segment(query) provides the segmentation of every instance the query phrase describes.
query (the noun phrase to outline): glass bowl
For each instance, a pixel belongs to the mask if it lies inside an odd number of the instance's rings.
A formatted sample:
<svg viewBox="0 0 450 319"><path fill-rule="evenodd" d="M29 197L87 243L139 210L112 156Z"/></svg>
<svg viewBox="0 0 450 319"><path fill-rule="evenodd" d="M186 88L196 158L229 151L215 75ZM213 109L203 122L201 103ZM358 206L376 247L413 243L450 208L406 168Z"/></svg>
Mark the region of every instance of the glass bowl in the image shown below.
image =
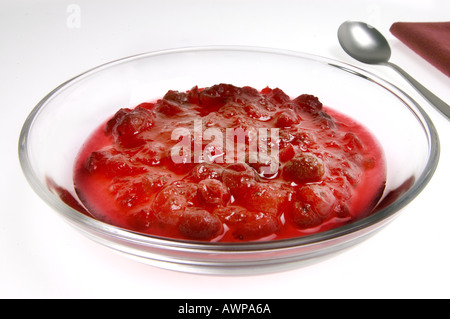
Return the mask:
<svg viewBox="0 0 450 319"><path fill-rule="evenodd" d="M91 239L139 261L163 268L194 273L243 275L279 271L312 263L337 253L368 238L398 215L425 187L435 171L439 156L439 139L431 120L417 103L395 86L364 70L345 63L313 55L265 48L213 46L209 47L176 49L142 54L114 61L94 68L62 84L47 95L32 111L24 123L19 142L19 156L24 174L37 194L64 219ZM295 96L306 93L318 96L323 104L350 116L364 125L377 137L384 151L387 164L387 180L385 192L371 216L329 231L291 239L243 243L212 243L160 238L123 229L97 220L73 208L78 204L73 185L73 167L78 151L89 134L121 107L133 107L141 102L155 100L170 90L186 91L194 86L205 87L219 83L226 83L257 88L278 87L289 95Z"/></svg>

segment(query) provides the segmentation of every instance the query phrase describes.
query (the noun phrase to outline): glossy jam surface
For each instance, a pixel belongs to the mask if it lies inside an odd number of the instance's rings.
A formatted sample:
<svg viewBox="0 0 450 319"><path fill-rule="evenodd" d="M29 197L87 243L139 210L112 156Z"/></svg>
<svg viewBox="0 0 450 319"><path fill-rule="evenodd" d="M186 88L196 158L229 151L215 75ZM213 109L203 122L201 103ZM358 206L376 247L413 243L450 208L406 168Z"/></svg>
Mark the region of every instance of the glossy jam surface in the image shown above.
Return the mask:
<svg viewBox="0 0 450 319"><path fill-rule="evenodd" d="M250 87L238 87L228 84L220 84L202 89L195 87L186 92L168 91L164 97L156 101L143 103L133 108L122 108L93 133L83 146L76 163L74 182L77 193L87 210L98 219L126 229L158 236L191 240L235 242L289 238L319 232L343 225L368 215L380 197L385 185L385 165L382 151L374 137L362 126L351 119L335 111L324 107L317 97L305 93L293 99L279 89L264 88L260 91Z"/></svg>

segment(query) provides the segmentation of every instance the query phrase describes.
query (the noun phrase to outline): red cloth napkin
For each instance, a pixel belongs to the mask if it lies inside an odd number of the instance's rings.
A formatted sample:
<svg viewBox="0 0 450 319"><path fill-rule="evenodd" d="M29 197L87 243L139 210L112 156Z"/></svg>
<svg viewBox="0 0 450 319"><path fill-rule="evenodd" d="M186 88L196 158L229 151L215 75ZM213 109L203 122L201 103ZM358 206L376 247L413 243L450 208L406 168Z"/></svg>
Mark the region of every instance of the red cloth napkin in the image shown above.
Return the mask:
<svg viewBox="0 0 450 319"><path fill-rule="evenodd" d="M450 77L450 22L395 22L390 29L391 33L411 49L434 66L445 74Z"/></svg>

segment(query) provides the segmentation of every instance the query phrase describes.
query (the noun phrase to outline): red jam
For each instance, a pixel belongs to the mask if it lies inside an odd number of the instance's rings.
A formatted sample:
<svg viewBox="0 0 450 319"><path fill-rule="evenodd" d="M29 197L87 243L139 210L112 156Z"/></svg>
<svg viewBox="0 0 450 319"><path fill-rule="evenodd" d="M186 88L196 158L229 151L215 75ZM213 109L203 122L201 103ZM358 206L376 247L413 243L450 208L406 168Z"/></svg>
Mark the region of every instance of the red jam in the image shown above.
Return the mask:
<svg viewBox="0 0 450 319"><path fill-rule="evenodd" d="M376 140L364 127L344 115L324 107L317 97L305 94L292 99L280 89L265 88L260 91L250 87L237 87L225 83L202 89L195 87L186 92L170 91L160 100L140 104L132 109L122 108L89 138L81 150L75 169L74 181L77 194L86 208L95 218L126 229L158 236L192 240L234 242L291 238L319 232L347 224L370 214L384 189L386 173L383 153Z"/></svg>

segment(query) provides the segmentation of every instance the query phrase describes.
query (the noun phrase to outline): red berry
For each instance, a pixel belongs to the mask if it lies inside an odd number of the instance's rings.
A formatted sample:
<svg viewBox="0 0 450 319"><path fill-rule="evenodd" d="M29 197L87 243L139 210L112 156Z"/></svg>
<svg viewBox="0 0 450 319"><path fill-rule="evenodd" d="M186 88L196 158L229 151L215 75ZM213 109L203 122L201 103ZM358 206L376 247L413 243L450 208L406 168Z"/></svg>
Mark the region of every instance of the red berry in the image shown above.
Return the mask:
<svg viewBox="0 0 450 319"><path fill-rule="evenodd" d="M210 240L219 235L223 230L222 223L218 217L214 215L203 209L189 207L185 210L183 215L179 218L178 229L181 234L188 238L193 239L206 240Z"/></svg>
<svg viewBox="0 0 450 319"><path fill-rule="evenodd" d="M127 108L120 108L115 114L106 124L105 127L105 132L108 136L109 135L113 134L113 131L115 127L127 114L131 112L131 109Z"/></svg>
<svg viewBox="0 0 450 319"><path fill-rule="evenodd" d="M286 163L283 169L283 176L287 181L291 181L298 184L321 181L325 173L325 168L323 163L321 159L312 154L304 153L298 155Z"/></svg>
<svg viewBox="0 0 450 319"><path fill-rule="evenodd" d="M363 148L363 146L360 140L354 133L349 132L347 133L346 133L343 140L344 144L344 150L347 151L353 151L358 152L362 150Z"/></svg>
<svg viewBox="0 0 450 319"><path fill-rule="evenodd" d="M290 213L288 216L297 227L301 229L306 229L315 227L320 225L323 221L321 217L316 213L311 205L306 203L299 202L295 202L292 206Z"/></svg>
<svg viewBox="0 0 450 319"><path fill-rule="evenodd" d="M121 146L127 148L133 148L142 145L145 141L145 132L151 129L154 123L154 112L142 107L138 107L132 110L124 109L117 112L113 119L109 121L106 127L106 132L111 132L112 135L116 143Z"/></svg>
<svg viewBox="0 0 450 319"><path fill-rule="evenodd" d="M143 209L135 213L130 214L127 219L128 223L128 225L132 230L139 231L144 231L151 227L151 226L155 224L156 220L154 215L152 211L145 209Z"/></svg>
<svg viewBox="0 0 450 319"><path fill-rule="evenodd" d="M316 141L316 140L313 134L301 130L297 130L292 132L291 131L292 137L291 143L300 147L300 149L304 150L304 151L310 148L315 145Z"/></svg>
<svg viewBox="0 0 450 319"><path fill-rule="evenodd" d="M327 180L330 189L333 193L336 198L345 202L349 200L351 198L352 192L352 186L345 176L336 176L332 178L334 179Z"/></svg>
<svg viewBox="0 0 450 319"><path fill-rule="evenodd" d="M167 101L171 101L176 103L177 104L183 104L188 102L188 95L187 93L171 90L170 90L164 95L163 99Z"/></svg>
<svg viewBox="0 0 450 319"><path fill-rule="evenodd" d="M220 207L216 208L213 213L217 216L218 216L220 220L228 225L233 225L241 223L243 223L248 213L247 209L244 208L240 206L228 205L230 206Z"/></svg>
<svg viewBox="0 0 450 319"><path fill-rule="evenodd" d="M361 174L362 173L359 166L355 163L354 162L343 159L342 158L339 162L339 167L335 168L332 169L332 174L336 176L343 177L345 178L352 187L356 187L359 183Z"/></svg>
<svg viewBox="0 0 450 319"><path fill-rule="evenodd" d="M301 110L311 113L316 113L322 110L323 106L322 104L317 97L312 95L306 94L302 94L293 100L293 101L299 108Z"/></svg>
<svg viewBox="0 0 450 319"><path fill-rule="evenodd" d="M338 126L337 125L333 118L327 113L323 111L319 111L318 113L317 111L316 117L311 120L316 123L317 123L318 127L319 127L324 130L324 133L328 133L330 132L334 133L335 132L330 129L334 129Z"/></svg>
<svg viewBox="0 0 450 319"><path fill-rule="evenodd" d="M336 211L337 202L335 197L330 189L323 185L309 185L299 188L293 196L291 207L287 215L294 223L299 228L304 229L318 226L324 221L330 218Z"/></svg>
<svg viewBox="0 0 450 319"><path fill-rule="evenodd" d="M351 214L350 209L346 203L341 202L337 204L336 205L334 208L334 212L337 218L346 218L351 217Z"/></svg>
<svg viewBox="0 0 450 319"><path fill-rule="evenodd" d="M232 195L239 196L245 196L246 190L251 187L255 182L256 178L256 174L254 170L248 165L244 163L237 163L235 164L231 164L223 171L222 178L224 184L229 188Z"/></svg>
<svg viewBox="0 0 450 319"><path fill-rule="evenodd" d="M268 236L276 232L280 229L280 223L277 217L271 214L262 212L253 212L238 206L229 206L215 210L214 212L230 230L234 238L241 240L253 240Z"/></svg>
<svg viewBox="0 0 450 319"><path fill-rule="evenodd" d="M241 94L244 98L249 99L259 99L261 96L260 92L254 88L253 88L249 86L244 86L240 88Z"/></svg>
<svg viewBox="0 0 450 319"><path fill-rule="evenodd" d="M158 101L155 108L158 113L163 114L168 117L172 117L177 115L183 112L183 108L177 103L173 101L164 99Z"/></svg>
<svg viewBox="0 0 450 319"><path fill-rule="evenodd" d="M259 182L260 183L255 182L242 192L242 195L236 197L238 203L244 207L251 211L269 213L275 215L279 215L279 214L286 203L289 199L290 192L288 190L277 184L273 184L269 182L265 183Z"/></svg>
<svg viewBox="0 0 450 319"><path fill-rule="evenodd" d="M241 88L228 84L219 84L206 88L199 93L199 102L200 106L207 108L219 108L225 104L228 101L233 100L231 99L237 95L240 95L242 91Z"/></svg>
<svg viewBox="0 0 450 319"><path fill-rule="evenodd" d="M336 203L336 199L334 195L330 189L325 185L310 184L305 186L301 187L294 196L295 200L308 204L312 206L314 211L323 219L327 219L330 215Z"/></svg>
<svg viewBox="0 0 450 319"><path fill-rule="evenodd" d="M280 89L279 88L271 89L269 87L265 87L261 92L269 101L275 104L279 104L280 105L285 103L286 102L290 101L290 97L286 94Z"/></svg>
<svg viewBox="0 0 450 319"><path fill-rule="evenodd" d="M199 97L200 91L198 87L199 86L194 86L192 89L187 92L187 102L192 104L199 105L200 103L200 99Z"/></svg>
<svg viewBox="0 0 450 319"><path fill-rule="evenodd" d="M273 234L277 232L280 228L280 223L278 219L274 216L266 213L259 212L257 213L250 213L246 219L245 223L236 225L233 230L233 237L243 240L250 240L259 239Z"/></svg>
<svg viewBox="0 0 450 319"><path fill-rule="evenodd" d="M157 195L152 203L152 207L155 216L161 223L173 226L177 224L180 218L187 207L191 207L197 204L197 185L192 183L176 182L163 188Z"/></svg>
<svg viewBox="0 0 450 319"><path fill-rule="evenodd" d="M191 175L194 180L198 182L205 179L213 179L222 180L222 175L224 168L221 166L217 164L211 163L200 163L195 166L191 171Z"/></svg>
<svg viewBox="0 0 450 319"><path fill-rule="evenodd" d="M279 128L290 127L296 124L300 123L300 118L298 114L293 110L289 109L286 109L277 115L276 121L275 125Z"/></svg>
<svg viewBox="0 0 450 319"><path fill-rule="evenodd" d="M236 117L238 115L243 114L242 106L236 103L230 102L220 108L217 113L221 115L223 117L227 119L232 119Z"/></svg>
<svg viewBox="0 0 450 319"><path fill-rule="evenodd" d="M284 148L280 149L279 154L279 158L280 162L286 162L290 160L294 157L296 153L294 147L291 145L293 144L287 144Z"/></svg>
<svg viewBox="0 0 450 319"><path fill-rule="evenodd" d="M195 167L196 163L194 163L194 158L193 154L186 154L178 156L172 156L172 154L169 154L169 156L165 157L164 163L165 163L168 169L176 174L186 174L188 173Z"/></svg>
<svg viewBox="0 0 450 319"><path fill-rule="evenodd" d="M164 159L166 159L167 153L167 147L165 144L157 142L148 142L133 156L133 160L140 163L145 165L152 166L161 164Z"/></svg>
<svg viewBox="0 0 450 319"><path fill-rule="evenodd" d="M267 121L271 119L271 117L269 113L257 104L255 103L247 103L249 104L244 104L243 108L246 113L246 115L250 118L262 121Z"/></svg>
<svg viewBox="0 0 450 319"><path fill-rule="evenodd" d="M145 167L137 165L131 163L127 154L119 152L113 148L105 148L105 149L93 152L90 155L87 159L85 166L87 170L91 173L99 173L105 176L111 177L120 176L126 176L139 174L144 173L147 171Z"/></svg>
<svg viewBox="0 0 450 319"><path fill-rule="evenodd" d="M153 195L170 181L171 177L169 174L161 174L153 173L151 174L146 174L130 177L115 179L109 189L114 194L117 201L124 207L130 208L147 202Z"/></svg>
<svg viewBox="0 0 450 319"><path fill-rule="evenodd" d="M199 194L201 201L207 205L211 205L215 206L226 205L230 199L230 195L226 186L219 181L215 179L206 179L199 182L198 186Z"/></svg>

